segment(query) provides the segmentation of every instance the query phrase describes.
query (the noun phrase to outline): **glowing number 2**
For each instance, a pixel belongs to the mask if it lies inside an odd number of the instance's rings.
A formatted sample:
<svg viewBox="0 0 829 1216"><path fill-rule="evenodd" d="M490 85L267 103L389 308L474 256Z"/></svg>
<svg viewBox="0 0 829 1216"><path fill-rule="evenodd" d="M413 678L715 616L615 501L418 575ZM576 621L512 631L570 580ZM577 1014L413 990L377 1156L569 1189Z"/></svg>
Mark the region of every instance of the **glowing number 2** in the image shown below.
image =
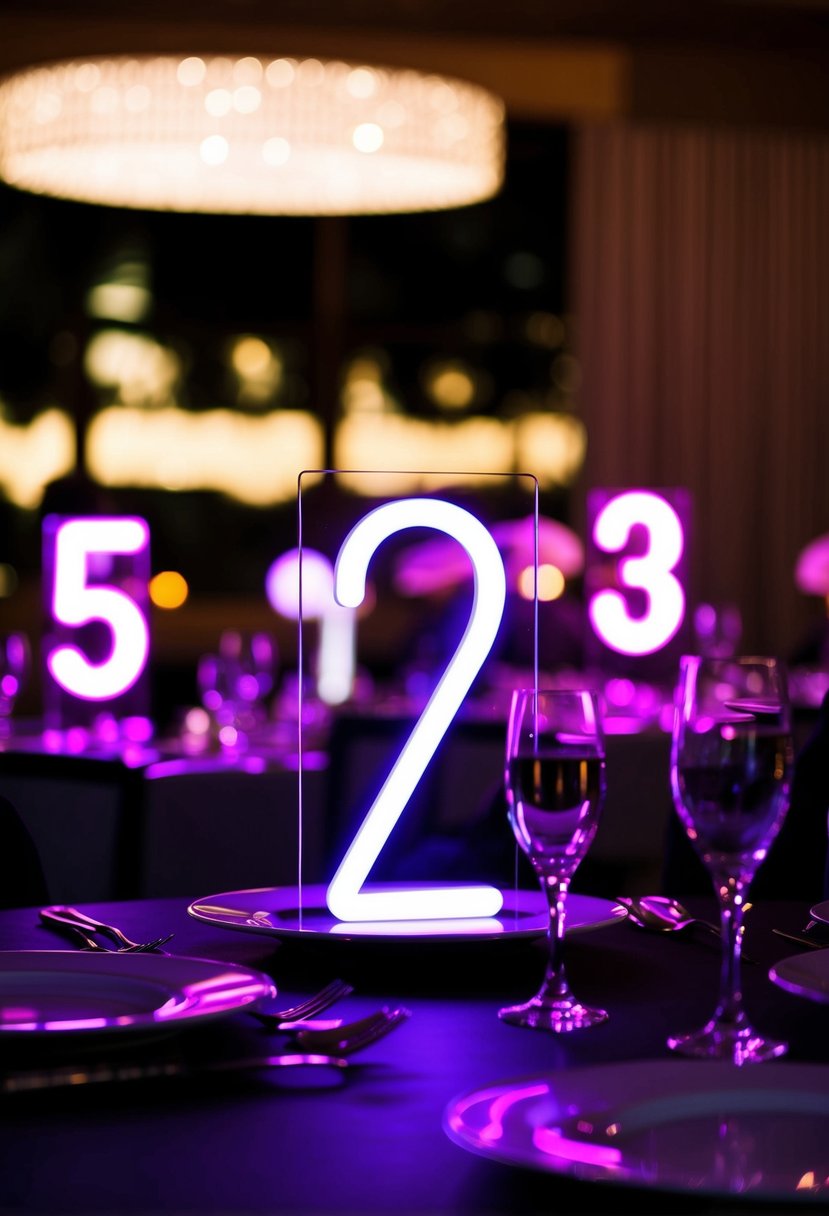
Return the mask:
<svg viewBox="0 0 829 1216"><path fill-rule="evenodd" d="M502 619L507 584L500 554L488 530L470 513L447 501L413 498L388 502L365 515L346 537L335 564L335 597L340 604L356 609L364 598L368 563L381 542L408 527L432 527L457 539L471 558L474 577L474 601L466 631L425 708L343 858L327 890L327 907L337 919L355 921L433 919L494 916L503 904L500 890L486 885L362 892L361 888L491 648Z"/></svg>
<svg viewBox="0 0 829 1216"><path fill-rule="evenodd" d="M647 529L648 545L645 555L619 562L619 578L624 587L640 589L647 593L647 612L640 618L630 617L625 597L617 591L605 590L595 595L589 604L589 615L596 633L612 648L629 655L645 655L660 649L675 635L683 620L685 605L683 588L673 572L683 553L684 541L680 520L670 504L661 496L645 491L630 491L609 501L596 518L593 533L596 546L605 552L619 552L628 541L632 527L637 523Z"/></svg>
<svg viewBox="0 0 829 1216"><path fill-rule="evenodd" d="M118 696L134 685L145 667L149 649L148 627L140 608L126 593L113 586L89 586L88 581L88 559L91 554L130 554L140 552L148 543L148 528L143 520L124 518L71 519L59 527L55 539L54 578L52 593L52 612L55 620L66 625L81 626L93 620L104 621L111 630L113 643L110 655L102 664L92 664L78 647L66 645L56 647L47 658L47 665L53 679L68 693L87 700L104 700Z"/></svg>

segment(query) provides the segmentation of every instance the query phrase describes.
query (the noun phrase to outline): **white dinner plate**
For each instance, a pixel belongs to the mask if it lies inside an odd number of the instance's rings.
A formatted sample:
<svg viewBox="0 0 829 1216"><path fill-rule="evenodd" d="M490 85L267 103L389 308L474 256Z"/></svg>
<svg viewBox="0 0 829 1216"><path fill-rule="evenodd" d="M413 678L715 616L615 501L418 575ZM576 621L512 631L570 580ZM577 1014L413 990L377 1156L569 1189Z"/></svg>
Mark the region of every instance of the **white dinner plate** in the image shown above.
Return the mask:
<svg viewBox="0 0 829 1216"><path fill-rule="evenodd" d="M811 952L790 956L773 965L769 972L769 978L781 988L794 994L808 998L819 1003L829 1003L829 949L821 949Z"/></svg>
<svg viewBox="0 0 829 1216"><path fill-rule="evenodd" d="M321 884L302 886L301 892L295 887L260 888L213 895L194 901L187 910L193 918L218 926L284 938L300 937L344 941L387 941L399 938L421 941L511 940L543 935L547 930L548 914L545 900L540 891L503 890L504 905L498 916L473 920L465 919L370 922L341 922L329 912L325 901L326 887ZM610 900L571 893L567 898L566 933L575 933L612 924L626 916L625 908Z"/></svg>
<svg viewBox="0 0 829 1216"><path fill-rule="evenodd" d="M187 1023L224 1016L276 994L274 983L266 974L239 965L200 959L148 953L118 953L32 950L0 952L0 1036L72 1033L84 1035L172 1030Z"/></svg>
<svg viewBox="0 0 829 1216"><path fill-rule="evenodd" d="M779 1062L738 1068L729 1063L699 1060L630 1062L588 1067L495 1083L455 1098L444 1111L444 1129L449 1138L464 1149L495 1160L583 1180L663 1190L788 1201L826 1201L829 1190L829 1066Z"/></svg>
<svg viewBox="0 0 829 1216"><path fill-rule="evenodd" d="M829 901L823 901L810 909L810 913L811 917L823 923L829 924Z"/></svg>

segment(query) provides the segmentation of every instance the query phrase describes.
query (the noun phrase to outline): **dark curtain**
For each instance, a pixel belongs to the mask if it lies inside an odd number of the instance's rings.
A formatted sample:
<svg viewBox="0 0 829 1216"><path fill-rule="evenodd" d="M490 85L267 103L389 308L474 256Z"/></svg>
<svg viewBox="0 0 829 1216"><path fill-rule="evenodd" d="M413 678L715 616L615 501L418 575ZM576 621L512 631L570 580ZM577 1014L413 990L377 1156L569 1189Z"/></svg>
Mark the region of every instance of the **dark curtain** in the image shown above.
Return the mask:
<svg viewBox="0 0 829 1216"><path fill-rule="evenodd" d="M685 486L693 495L693 528L689 548L692 596L697 600L737 602L744 620L743 648L787 654L823 619L824 605L799 593L792 578L797 555L806 542L829 530L829 139L824 135L608 123L576 130L572 176L570 296L582 374L580 400L589 439L580 506L589 487Z"/></svg>

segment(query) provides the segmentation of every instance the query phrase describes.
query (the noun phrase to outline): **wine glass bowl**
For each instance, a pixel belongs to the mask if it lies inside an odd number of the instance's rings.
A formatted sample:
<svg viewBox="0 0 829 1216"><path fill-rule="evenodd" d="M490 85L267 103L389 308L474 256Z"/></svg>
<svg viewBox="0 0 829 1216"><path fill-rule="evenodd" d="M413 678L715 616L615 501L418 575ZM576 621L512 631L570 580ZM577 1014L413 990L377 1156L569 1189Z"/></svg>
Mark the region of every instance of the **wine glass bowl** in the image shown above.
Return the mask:
<svg viewBox="0 0 829 1216"><path fill-rule="evenodd" d="M541 988L528 1002L499 1009L499 1018L512 1024L564 1033L599 1023L607 1019L606 1011L582 1005L571 992L565 971L563 952L567 893L571 879L595 836L605 797L605 752L597 696L588 690L516 690L512 694L507 734L505 783L509 821L518 844L527 857L547 899L549 908L547 965Z"/></svg>
<svg viewBox="0 0 829 1216"><path fill-rule="evenodd" d="M689 839L709 873L719 901L723 948L719 1000L713 1016L699 1031L671 1037L667 1045L680 1054L730 1060L737 1064L760 1061L785 1054L786 1043L760 1035L750 1024L742 1003L739 974L747 890L779 831L787 811L792 758L791 718L784 665L773 657L735 657L727 660L683 655L676 687L671 753L671 786L675 809Z"/></svg>

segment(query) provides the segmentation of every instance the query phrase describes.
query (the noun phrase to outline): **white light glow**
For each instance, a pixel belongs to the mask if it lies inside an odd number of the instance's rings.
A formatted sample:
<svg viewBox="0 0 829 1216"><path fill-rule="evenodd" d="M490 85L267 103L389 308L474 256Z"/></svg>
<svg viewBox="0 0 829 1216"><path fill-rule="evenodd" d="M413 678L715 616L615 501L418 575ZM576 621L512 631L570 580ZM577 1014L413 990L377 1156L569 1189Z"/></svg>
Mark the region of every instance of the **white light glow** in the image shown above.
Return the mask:
<svg viewBox="0 0 829 1216"><path fill-rule="evenodd" d="M89 585L89 566L99 554L135 554L149 545L149 531L145 522L136 518L101 518L72 519L59 527L55 536L52 612L55 621L76 628L95 620L104 621L112 633L112 648L108 658L100 664L91 664L81 649L68 645L58 646L47 655L47 667L54 681L67 692L85 700L106 700L119 696L133 686L145 668L149 652L149 634L146 620L138 605L121 589L101 584Z"/></svg>
<svg viewBox="0 0 829 1216"><path fill-rule="evenodd" d="M317 693L322 701L330 705L343 704L352 694L356 667L356 612L352 609L343 607L334 599L334 572L332 563L325 555L313 549L291 549L280 555L271 565L266 576L266 594L274 610L288 619L298 619L301 611L303 619L320 621L316 668ZM302 580L300 603L300 571Z"/></svg>
<svg viewBox="0 0 829 1216"><path fill-rule="evenodd" d="M582 421L570 414L553 412L539 413L530 411L515 420L515 468L532 467L542 488L571 484L582 468L587 448L586 430Z"/></svg>
<svg viewBox="0 0 829 1216"><path fill-rule="evenodd" d="M482 482L487 480L487 474L512 467L513 446L509 429L496 419L464 420L456 424L432 423L398 415L352 414L341 421L334 435L335 465L344 470L376 469L368 479L357 472L340 473L337 478L344 487L357 492L384 493L419 491L441 487L451 483L453 478L442 475L442 471L471 470L463 476L466 483L474 481L477 472ZM401 451L406 451L409 468L433 470L432 474L404 473L396 471ZM382 479L382 469L395 470Z"/></svg>
<svg viewBox="0 0 829 1216"><path fill-rule="evenodd" d="M549 602L559 598L563 594L566 584L564 576L557 566L547 563L540 563L536 574L534 566L525 566L520 572L518 579L518 593L522 599L532 601L537 593L539 602Z"/></svg>
<svg viewBox="0 0 829 1216"><path fill-rule="evenodd" d="M109 390L122 406L140 406L157 408L168 404L173 397L182 371L181 358L172 347L164 346L149 335L109 327L98 330L87 344L83 358L85 372L94 383Z"/></svg>
<svg viewBox="0 0 829 1216"><path fill-rule="evenodd" d="M675 635L683 621L685 610L685 593L674 571L683 554L684 540L682 525L675 511L662 496L647 491L629 491L612 498L598 514L594 523L593 538L598 549L608 553L617 553L627 544L633 527L638 524L647 530L647 550L641 557L625 559L619 563L618 578L623 587L645 591L648 607L642 617L632 617L625 595L615 590L603 590L592 596L589 603L589 616L595 632L611 648L627 655L648 655L665 646Z"/></svg>
<svg viewBox="0 0 829 1216"><path fill-rule="evenodd" d="M316 60L132 55L58 62L17 71L0 84L0 175L18 189L122 207L193 212L308 215L401 212L455 207L491 198L504 180L504 103L479 85L402 70ZM289 159L290 171L279 171Z"/></svg>
<svg viewBox="0 0 829 1216"><path fill-rule="evenodd" d="M372 470L370 479L359 472L338 473L338 481L354 493L418 492L452 485L452 478L441 473L464 468L464 481L487 480L487 475L508 468L532 467L541 488L570 484L582 467L586 446L583 424L570 416L533 414L517 419L504 420L487 417L468 417L456 422L434 422L393 413L384 387L378 383L356 385L351 383L344 390L349 413L338 423L334 436L334 463L339 470ZM409 468L433 470L428 474L397 472L401 450L406 452ZM383 469L395 469L382 484L378 479Z"/></svg>
<svg viewBox="0 0 829 1216"><path fill-rule="evenodd" d="M152 294L146 286L132 283L108 281L94 286L88 292L85 303L87 313L98 318L133 323L140 321L148 314L152 301Z"/></svg>
<svg viewBox="0 0 829 1216"><path fill-rule="evenodd" d="M295 496L297 474L304 468L320 467L325 443L320 419L302 411L272 411L255 417L228 410L186 411L172 406L152 411L114 407L100 411L90 422L87 438L86 462L90 473L100 484L144 486L176 490L213 489L253 506L265 506L290 500Z"/></svg>
<svg viewBox="0 0 829 1216"><path fill-rule="evenodd" d="M34 418L27 424L18 425L4 420L0 411L0 486L5 497L16 506L27 509L36 508L42 500L46 486L52 481L70 473L75 465L76 446L74 425L70 417L59 409L48 409Z"/></svg>
<svg viewBox="0 0 829 1216"><path fill-rule="evenodd" d="M384 134L382 128L377 123L368 122L360 124L355 130L352 139L355 148L360 152L368 154L374 153L382 147L384 140Z"/></svg>
<svg viewBox="0 0 829 1216"><path fill-rule="evenodd" d="M472 514L452 503L436 499L412 498L385 503L362 518L345 539L335 563L335 597L340 604L356 609L365 597L368 564L381 543L394 534L412 527L431 527L456 539L469 555L474 575L474 598L467 629L432 695L341 862L327 890L327 906L334 916L343 921L422 920L495 917L503 902L499 889L482 885L363 892L361 888L490 651L502 619L506 593L506 580L502 558L489 532Z"/></svg>

